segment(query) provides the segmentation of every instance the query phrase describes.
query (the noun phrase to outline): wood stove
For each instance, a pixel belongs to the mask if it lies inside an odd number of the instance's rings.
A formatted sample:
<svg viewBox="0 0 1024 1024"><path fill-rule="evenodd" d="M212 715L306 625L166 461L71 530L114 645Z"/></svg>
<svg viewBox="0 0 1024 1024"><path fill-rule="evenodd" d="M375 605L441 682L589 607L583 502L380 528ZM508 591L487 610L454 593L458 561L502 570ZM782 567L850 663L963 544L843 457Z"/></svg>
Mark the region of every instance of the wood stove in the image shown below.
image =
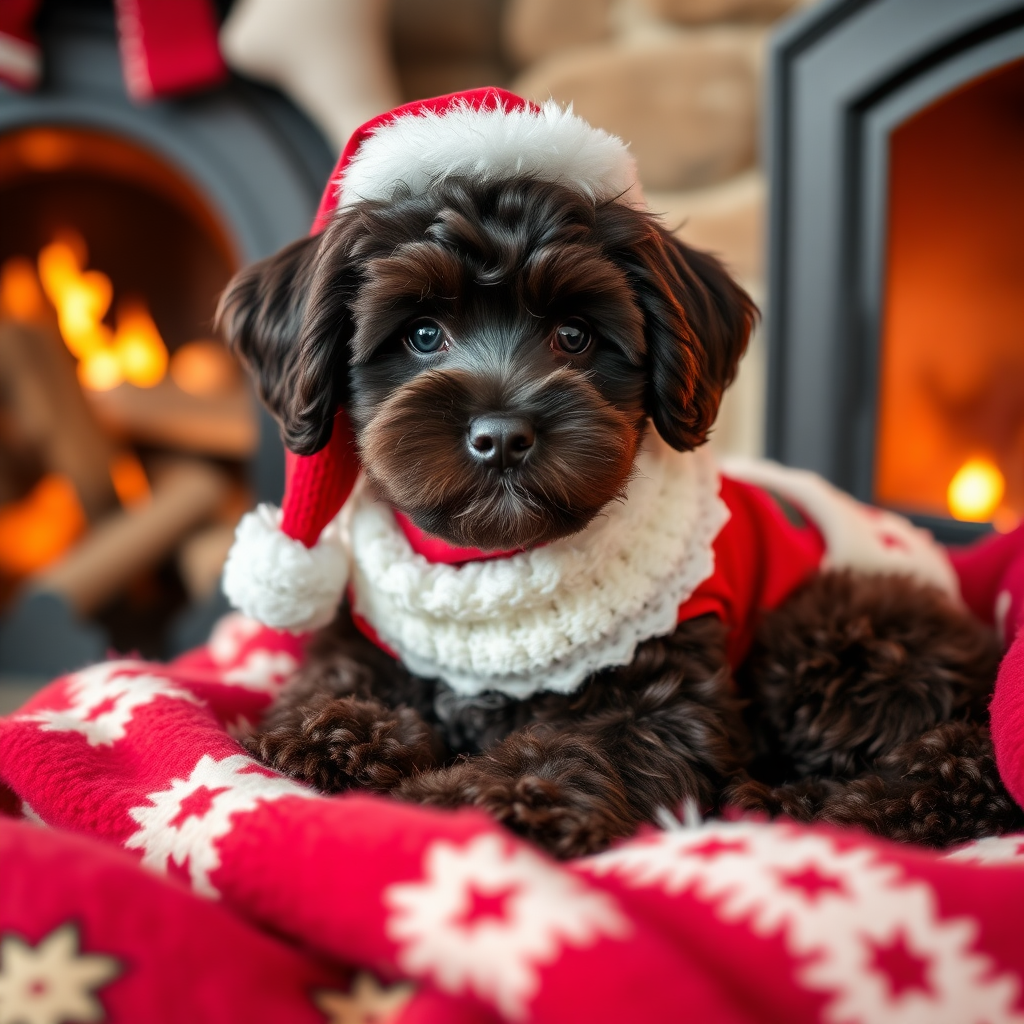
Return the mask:
<svg viewBox="0 0 1024 1024"><path fill-rule="evenodd" d="M819 472L860 497L907 513L948 542L966 541L986 530L1011 528L1024 514L1024 3L1010 0L827 0L784 25L771 49L766 142L771 187L769 277L766 323L769 342L768 455Z"/></svg>
<svg viewBox="0 0 1024 1024"><path fill-rule="evenodd" d="M237 80L215 92L172 102L132 105L124 91L111 11L100 4L52 3L45 9L41 26L47 79L36 94L0 90L0 486L30 493L0 494L0 567L10 570L0 581L0 673L43 677L104 657L111 648L163 658L202 638L224 606L219 592L200 598L183 584L181 537L188 534L201 558L201 527L223 526L253 500L280 500L284 459L277 431L210 335L217 295L235 268L276 250L307 231L334 159L325 142L304 117L277 93ZM48 543L67 533L68 552L33 568L33 540L47 515L60 527L44 531ZM41 450L61 472L48 476L32 463ZM139 361L148 343L151 362Z"/></svg>

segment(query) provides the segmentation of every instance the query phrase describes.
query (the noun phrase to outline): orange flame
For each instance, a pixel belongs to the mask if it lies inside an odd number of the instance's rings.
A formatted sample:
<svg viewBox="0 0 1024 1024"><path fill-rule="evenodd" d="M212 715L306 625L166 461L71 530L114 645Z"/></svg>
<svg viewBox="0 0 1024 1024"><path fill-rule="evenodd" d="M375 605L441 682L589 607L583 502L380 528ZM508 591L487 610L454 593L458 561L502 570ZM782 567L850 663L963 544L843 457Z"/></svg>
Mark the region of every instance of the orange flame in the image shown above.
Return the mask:
<svg viewBox="0 0 1024 1024"><path fill-rule="evenodd" d="M0 511L0 570L10 575L21 576L41 569L55 561L86 529L86 519L73 484L64 476L52 474L44 477L24 499L5 505Z"/></svg>
<svg viewBox="0 0 1024 1024"><path fill-rule="evenodd" d="M114 456L110 464L110 475L115 492L122 506L129 507L144 503L151 497L150 485L144 469L137 456L128 450Z"/></svg>
<svg viewBox="0 0 1024 1024"><path fill-rule="evenodd" d="M143 388L154 387L166 374L168 359L167 349L144 303L138 299L127 299L119 305L116 333L103 322L112 302L113 288L110 278L99 270L84 270L87 254L84 240L75 232L64 232L39 252L38 267L42 288L57 312L60 333L68 348L79 360L78 377L83 386L91 390L108 390L126 381Z"/></svg>
<svg viewBox="0 0 1024 1024"><path fill-rule="evenodd" d="M0 268L0 314L22 322L32 322L41 319L45 312L45 299L34 266L30 260L22 256L14 256L6 260Z"/></svg>
<svg viewBox="0 0 1024 1024"><path fill-rule="evenodd" d="M222 344L212 340L195 340L180 346L171 358L170 369L171 377L181 390L189 394L201 397L228 393L236 386L238 379L238 367L231 355Z"/></svg>
<svg viewBox="0 0 1024 1024"><path fill-rule="evenodd" d="M124 376L129 382L143 388L154 387L166 374L168 362L168 353L160 334L145 305L140 299L125 301L118 309L118 325L114 341L115 350Z"/></svg>
<svg viewBox="0 0 1024 1024"><path fill-rule="evenodd" d="M110 306L113 295L112 284L108 276L96 270L83 272L82 265L85 261L85 247L79 235L65 234L40 250L38 261L39 276L44 290L57 312L60 332L69 350L79 359L110 345L112 338L111 330L101 322Z"/></svg>
<svg viewBox="0 0 1024 1024"><path fill-rule="evenodd" d="M967 460L955 473L948 487L947 500L950 511L955 519L970 522L986 522L991 520L999 507L1005 493L1005 478L997 466L987 458L978 457Z"/></svg>

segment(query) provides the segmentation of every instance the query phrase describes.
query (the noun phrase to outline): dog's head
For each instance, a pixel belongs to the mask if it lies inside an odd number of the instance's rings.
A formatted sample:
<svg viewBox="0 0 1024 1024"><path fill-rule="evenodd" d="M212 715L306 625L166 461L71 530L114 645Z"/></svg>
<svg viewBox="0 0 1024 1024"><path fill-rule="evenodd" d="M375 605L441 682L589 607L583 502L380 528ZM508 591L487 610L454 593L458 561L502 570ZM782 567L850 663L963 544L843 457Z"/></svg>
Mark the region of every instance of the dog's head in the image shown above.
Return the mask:
<svg viewBox="0 0 1024 1024"><path fill-rule="evenodd" d="M336 407L345 406L353 423L364 468L379 494L424 530L460 546L494 549L524 548L578 531L625 489L648 418L667 443L683 451L703 444L744 349L756 312L752 302L713 257L688 248L662 229L651 215L615 201L595 203L568 187L525 177L482 183L453 177L435 183L421 195L399 191L388 201L360 201L336 213L326 229L237 274L224 295L219 316L226 338L254 374L262 398L279 421L287 447L308 455L327 444Z"/></svg>

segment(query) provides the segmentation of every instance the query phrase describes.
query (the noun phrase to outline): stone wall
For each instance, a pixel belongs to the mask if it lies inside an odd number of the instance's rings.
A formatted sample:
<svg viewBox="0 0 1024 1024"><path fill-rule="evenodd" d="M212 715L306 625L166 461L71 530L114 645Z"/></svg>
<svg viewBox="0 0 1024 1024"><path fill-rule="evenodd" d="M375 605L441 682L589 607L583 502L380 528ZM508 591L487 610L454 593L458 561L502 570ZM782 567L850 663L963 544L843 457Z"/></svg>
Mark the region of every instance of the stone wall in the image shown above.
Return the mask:
<svg viewBox="0 0 1024 1024"><path fill-rule="evenodd" d="M757 160L765 46L773 22L811 0L394 0L397 71L407 99L486 84L503 84L536 101L553 96L593 123L630 142L650 206L687 243L717 253L759 302L764 296L764 211L766 188ZM763 447L765 365L763 347L756 337L735 384L727 395L713 441L718 448L758 455Z"/></svg>

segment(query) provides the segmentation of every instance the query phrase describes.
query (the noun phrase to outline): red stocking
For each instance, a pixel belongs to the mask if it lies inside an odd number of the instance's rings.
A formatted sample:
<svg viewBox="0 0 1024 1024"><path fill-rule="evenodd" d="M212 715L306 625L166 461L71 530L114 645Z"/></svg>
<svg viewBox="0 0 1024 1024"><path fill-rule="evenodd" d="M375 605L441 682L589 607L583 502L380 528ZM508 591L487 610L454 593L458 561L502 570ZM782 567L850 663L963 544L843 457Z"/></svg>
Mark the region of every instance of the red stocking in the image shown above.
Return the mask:
<svg viewBox="0 0 1024 1024"><path fill-rule="evenodd" d="M225 80L227 70L220 53L217 35L217 20L210 0L115 0L122 63L127 90L134 101L146 101L214 86Z"/></svg>

